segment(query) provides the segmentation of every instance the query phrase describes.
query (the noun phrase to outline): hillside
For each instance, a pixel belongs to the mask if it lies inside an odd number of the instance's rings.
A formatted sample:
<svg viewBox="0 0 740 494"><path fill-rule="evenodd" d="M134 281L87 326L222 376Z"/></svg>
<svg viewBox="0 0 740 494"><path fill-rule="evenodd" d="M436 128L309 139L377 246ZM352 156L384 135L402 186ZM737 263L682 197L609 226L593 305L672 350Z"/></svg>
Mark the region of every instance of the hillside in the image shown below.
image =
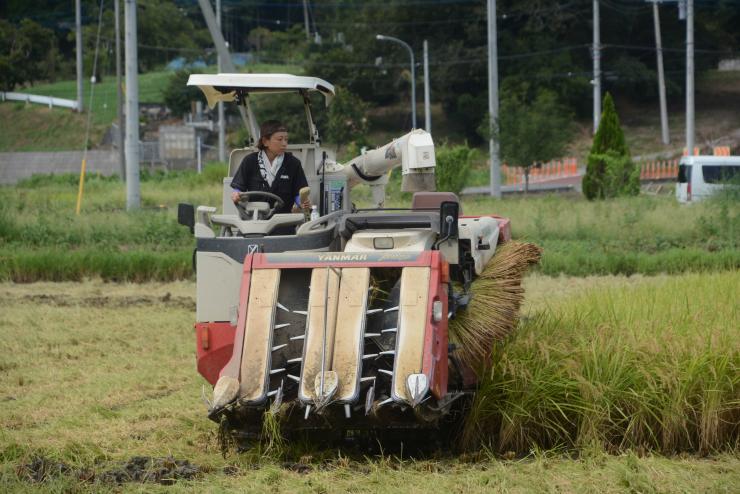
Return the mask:
<svg viewBox="0 0 740 494"><path fill-rule="evenodd" d="M41 106L6 102L0 105L0 120L6 130L0 137L0 151L66 150L82 148L85 117L60 109L50 110ZM708 150L713 146L722 145L736 148L740 146L740 106L740 72L709 71L697 82L696 103L696 144ZM684 100L682 96L669 97L669 120L671 144L665 146L661 143L658 101L648 103L632 101L616 95L617 108L633 156L677 156L681 154L685 137L684 114ZM373 108L368 116L371 130L367 140L374 145L380 145L402 133L410 124L407 104L395 104ZM108 124L115 119L116 109L115 78L109 77L96 86L93 108L93 147L98 145ZM432 106L433 133L437 142L476 142L476 136L466 136L458 122L449 120L439 103ZM140 75L140 98L142 103L162 103L162 94L169 72L152 72ZM589 119L577 121L577 129L568 153L581 159L586 155L591 143L591 123ZM74 81L63 81L54 84L40 85L25 89L26 92L74 99L76 91ZM251 71L286 71L286 67L262 65ZM420 126L424 123L423 105L419 103L417 118ZM87 82L85 90L87 104L90 86ZM486 154L485 143L481 146L482 156Z"/></svg>

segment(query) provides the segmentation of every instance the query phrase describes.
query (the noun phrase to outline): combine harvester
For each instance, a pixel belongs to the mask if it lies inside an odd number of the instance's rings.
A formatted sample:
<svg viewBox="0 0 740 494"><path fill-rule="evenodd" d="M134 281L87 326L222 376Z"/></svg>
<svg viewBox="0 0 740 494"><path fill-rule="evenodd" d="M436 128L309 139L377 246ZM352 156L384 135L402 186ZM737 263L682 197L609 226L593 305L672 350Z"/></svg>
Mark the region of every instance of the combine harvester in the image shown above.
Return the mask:
<svg viewBox="0 0 740 494"><path fill-rule="evenodd" d="M489 263L498 247L511 239L509 219L493 216L463 217L455 194L434 191L435 153L431 135L419 129L343 164L335 162L331 151L322 147L312 116L310 92L320 92L328 106L335 92L332 85L318 78L273 74L191 75L188 84L200 87L212 108L219 101L238 103L251 137L249 147L231 152L228 177L223 180L223 214L212 207L180 204L179 222L190 227L196 237L197 299L197 369L214 388L207 415L237 438L258 439L267 413L277 416L283 435L319 430L324 437L350 437L363 430L396 435L404 431L437 432L456 420L474 392L477 380L474 368L487 356L496 334L505 334L514 328L522 296L520 284L525 268L539 259L539 249L524 243L508 254L507 265L492 272ZM311 142L289 145L288 150L301 160L309 184L311 204L318 205L320 218L307 221L305 214L274 214L276 196L263 192L246 192L238 209L231 200L231 179L245 155L254 151L259 129L248 98L255 93L296 93L303 99ZM459 328L456 343L451 342L447 323L465 319L474 303L475 280L483 275L503 293L507 308L477 306L477 323ZM385 189L391 169L402 169L402 191L415 192L409 209L384 209ZM373 209L357 209L350 201L350 190L361 183L371 187ZM480 335L481 318L493 325ZM496 286L496 271L508 277Z"/></svg>

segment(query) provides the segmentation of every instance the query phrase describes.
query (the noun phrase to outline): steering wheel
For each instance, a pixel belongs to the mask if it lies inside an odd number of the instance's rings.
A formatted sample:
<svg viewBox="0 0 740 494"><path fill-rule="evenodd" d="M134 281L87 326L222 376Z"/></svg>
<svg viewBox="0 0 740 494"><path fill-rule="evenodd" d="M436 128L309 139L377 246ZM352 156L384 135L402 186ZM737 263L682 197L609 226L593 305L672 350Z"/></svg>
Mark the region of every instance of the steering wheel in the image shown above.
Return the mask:
<svg viewBox="0 0 740 494"><path fill-rule="evenodd" d="M277 210L284 207L284 201L277 195L273 193L264 191L249 191L245 192L240 192L239 196L239 200L236 204L236 206L239 211L241 216L245 219L248 215L245 206L249 201L259 197L273 201L274 201L274 205L267 213L263 219L270 219L275 214Z"/></svg>

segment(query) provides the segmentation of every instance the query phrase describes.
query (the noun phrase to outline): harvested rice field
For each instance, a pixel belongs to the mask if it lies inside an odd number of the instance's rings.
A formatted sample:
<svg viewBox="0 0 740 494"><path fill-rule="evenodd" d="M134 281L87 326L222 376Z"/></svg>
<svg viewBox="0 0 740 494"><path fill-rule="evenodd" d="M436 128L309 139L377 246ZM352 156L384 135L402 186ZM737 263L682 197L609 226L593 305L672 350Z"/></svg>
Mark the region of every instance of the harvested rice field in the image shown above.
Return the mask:
<svg viewBox="0 0 740 494"><path fill-rule="evenodd" d="M195 370L193 326L195 291L193 282L118 284L104 282L0 284L0 492L202 491L391 492L736 492L740 481L740 307L740 275L739 271L694 274L571 278L531 275L525 280L526 298L520 328L494 352L494 364L482 385L456 449L419 457L402 454L371 455L356 449L314 450L303 444L292 444L279 451L250 450L222 455L216 425L207 419L200 394L205 383Z"/></svg>

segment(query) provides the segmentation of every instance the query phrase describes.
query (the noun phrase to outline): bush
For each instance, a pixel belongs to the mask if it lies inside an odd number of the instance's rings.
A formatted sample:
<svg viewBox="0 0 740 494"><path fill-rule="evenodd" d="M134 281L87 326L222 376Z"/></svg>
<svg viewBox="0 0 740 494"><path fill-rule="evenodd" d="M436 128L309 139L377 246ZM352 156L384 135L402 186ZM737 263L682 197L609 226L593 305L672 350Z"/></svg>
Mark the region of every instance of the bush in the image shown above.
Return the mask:
<svg viewBox="0 0 740 494"><path fill-rule="evenodd" d="M588 166L599 166L602 162L604 165L604 174L601 182L602 198L606 198L630 195L638 195L640 184L639 180L640 170L631 160L629 156L620 154L613 150L609 150L604 153L591 153L588 157Z"/></svg>
<svg viewBox="0 0 740 494"><path fill-rule="evenodd" d="M172 75L163 91L163 99L165 104L172 112L176 116L181 116L189 112L191 108L191 102L196 100L203 99L201 91L196 87L186 85L191 72L184 70L179 70Z"/></svg>
<svg viewBox="0 0 740 494"><path fill-rule="evenodd" d="M475 150L465 145L450 146L444 145L438 148L436 152L436 185L438 191L446 191L459 194L465 185L470 171L472 161L475 155Z"/></svg>

